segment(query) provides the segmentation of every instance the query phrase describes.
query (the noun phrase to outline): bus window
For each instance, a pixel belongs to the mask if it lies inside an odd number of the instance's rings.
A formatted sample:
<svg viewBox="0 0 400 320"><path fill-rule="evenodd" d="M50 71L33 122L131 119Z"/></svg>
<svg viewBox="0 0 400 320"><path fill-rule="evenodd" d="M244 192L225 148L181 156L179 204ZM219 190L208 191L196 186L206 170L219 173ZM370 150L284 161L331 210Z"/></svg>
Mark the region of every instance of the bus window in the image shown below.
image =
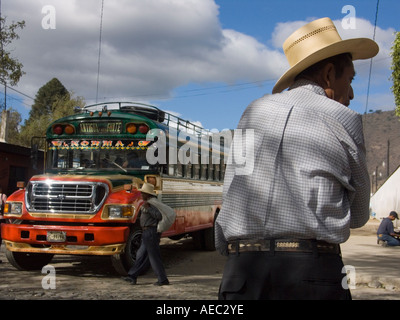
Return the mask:
<svg viewBox="0 0 400 320"><path fill-rule="evenodd" d="M214 180L219 181L220 179L220 168L219 164L214 164Z"/></svg>
<svg viewBox="0 0 400 320"><path fill-rule="evenodd" d="M176 170L175 175L179 177L183 177L183 168L182 164L178 163L178 164L174 166L176 166Z"/></svg>
<svg viewBox="0 0 400 320"><path fill-rule="evenodd" d="M193 167L194 167L193 172L193 178L197 180L200 179L200 164L194 164Z"/></svg>
<svg viewBox="0 0 400 320"><path fill-rule="evenodd" d="M149 165L146 159L146 149L129 150L121 148L122 149L110 148L89 148L66 146L49 147L47 160L48 162L48 167L52 169L73 170L99 170L97 169L117 170L126 172L128 170L145 170L156 169L156 166Z"/></svg>
<svg viewBox="0 0 400 320"><path fill-rule="evenodd" d="M168 167L168 175L173 176L174 176L176 171L175 169L175 165L171 164L169 164Z"/></svg>
<svg viewBox="0 0 400 320"><path fill-rule="evenodd" d="M203 180L207 180L207 164L201 164L200 173L200 179Z"/></svg>
<svg viewBox="0 0 400 320"><path fill-rule="evenodd" d="M210 156L210 161L208 165L208 180L213 180L214 176L213 175L214 173L212 161L212 159Z"/></svg>
<svg viewBox="0 0 400 320"><path fill-rule="evenodd" d="M127 155L125 161L123 161L122 166L124 168L141 168L144 166L148 166L148 164L145 158L145 153L136 151L129 151Z"/></svg>

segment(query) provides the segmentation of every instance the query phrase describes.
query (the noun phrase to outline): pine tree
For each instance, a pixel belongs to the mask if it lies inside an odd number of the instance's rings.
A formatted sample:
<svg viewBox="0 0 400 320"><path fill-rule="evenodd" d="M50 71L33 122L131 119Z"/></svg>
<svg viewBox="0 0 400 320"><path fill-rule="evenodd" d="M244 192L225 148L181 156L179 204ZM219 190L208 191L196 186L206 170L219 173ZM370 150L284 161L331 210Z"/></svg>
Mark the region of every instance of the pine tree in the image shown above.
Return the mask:
<svg viewBox="0 0 400 320"><path fill-rule="evenodd" d="M70 98L70 95L68 91L64 86L57 78L54 78L48 82L40 88L35 97L34 103L30 112L29 115L28 123L34 119L36 119L46 115L49 115L53 113L53 105L57 100L61 99Z"/></svg>

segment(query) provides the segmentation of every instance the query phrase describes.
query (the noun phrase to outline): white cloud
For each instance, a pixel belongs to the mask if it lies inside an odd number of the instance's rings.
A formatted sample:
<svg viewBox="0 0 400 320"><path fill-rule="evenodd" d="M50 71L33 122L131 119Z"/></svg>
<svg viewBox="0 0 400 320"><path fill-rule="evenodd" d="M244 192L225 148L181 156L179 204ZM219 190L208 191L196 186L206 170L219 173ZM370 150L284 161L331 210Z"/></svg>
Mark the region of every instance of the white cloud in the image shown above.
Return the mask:
<svg viewBox="0 0 400 320"><path fill-rule="evenodd" d="M284 57L281 53L268 49L265 45L258 42L252 37L233 30L223 30L219 24L218 7L213 0L158 0L134 1L104 1L101 58L101 67L99 91L99 98L124 97L135 97L147 100L168 97L174 88L193 82L221 82L232 83L245 80L255 81L270 78L277 78L285 67ZM74 1L51 0L41 1L14 0L2 6L9 20L26 20L26 28L20 32L21 39L15 42L15 54L24 65L25 76L20 81L18 89L34 97L38 89L53 77L57 77L67 88L89 100L95 98L97 74L101 2L96 0ZM44 5L53 5L56 13L56 30L43 29L41 23L45 15L40 12Z"/></svg>
<svg viewBox="0 0 400 320"><path fill-rule="evenodd" d="M191 83L223 82L233 84L242 81L254 81L276 79L289 67L281 50L282 43L291 32L313 19L278 23L272 33L269 45L258 42L255 38L235 30L223 29L219 21L219 9L213 0L130 0L108 1L104 2L99 99L125 98L129 100L143 100L147 101L169 97L175 88ZM2 14L7 15L8 22L26 20L26 28L19 32L21 38L15 41L13 53L23 64L26 74L22 78L17 89L31 96L35 95L39 88L54 77L58 78L66 87L77 95L83 96L87 101L95 99L97 74L101 0L79 0L8 0L2 3ZM385 60L378 65L381 70L388 70L388 58L394 30L390 29L384 30L377 27L376 38L381 47L381 51L376 59ZM353 30L339 30L343 38L361 36L372 37L373 27L371 23L362 19L357 19L357 28ZM43 29L41 23L45 16L41 11L44 5L53 5L56 11L56 30ZM368 70L369 65L364 64L361 71Z"/></svg>

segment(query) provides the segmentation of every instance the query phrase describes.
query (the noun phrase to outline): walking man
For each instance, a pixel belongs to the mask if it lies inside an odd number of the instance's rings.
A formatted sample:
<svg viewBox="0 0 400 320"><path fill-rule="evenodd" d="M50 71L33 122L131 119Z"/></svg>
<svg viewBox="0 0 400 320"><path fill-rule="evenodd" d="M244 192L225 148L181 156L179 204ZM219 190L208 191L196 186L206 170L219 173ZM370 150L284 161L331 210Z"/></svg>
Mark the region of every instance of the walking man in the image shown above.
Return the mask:
<svg viewBox="0 0 400 320"><path fill-rule="evenodd" d="M166 274L161 257L159 242L160 242L160 234L156 232L158 223L162 218L162 213L154 206L147 201L152 197L158 196L154 191L154 185L149 183L144 183L141 189L140 189L143 200L145 201L140 210L140 224L143 230L141 244L137 252L134 266L128 271L128 276L123 279L133 284L136 284L137 278L147 267L148 259L153 270L157 275L158 281L154 284L159 286L168 285L169 281Z"/></svg>

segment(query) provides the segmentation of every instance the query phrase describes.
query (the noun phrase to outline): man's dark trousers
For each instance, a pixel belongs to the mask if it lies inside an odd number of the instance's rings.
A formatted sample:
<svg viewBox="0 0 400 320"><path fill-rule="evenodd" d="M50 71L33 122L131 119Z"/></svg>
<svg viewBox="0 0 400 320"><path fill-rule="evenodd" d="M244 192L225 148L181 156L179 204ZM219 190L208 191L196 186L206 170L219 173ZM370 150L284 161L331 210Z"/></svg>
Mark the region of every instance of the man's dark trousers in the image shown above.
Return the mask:
<svg viewBox="0 0 400 320"><path fill-rule="evenodd" d="M157 232L157 227L149 227L144 229L142 235L141 244L137 252L136 256L136 260L134 266L129 270L128 275L132 278L136 278L144 271L148 264L149 259L152 268L158 278L158 282L163 282L167 280L166 273L162 262L161 255L160 247L159 246L160 236Z"/></svg>
<svg viewBox="0 0 400 320"><path fill-rule="evenodd" d="M287 252L246 252L237 254L231 253L226 264L219 292L219 299L224 300L250 299L255 300L301 300L305 299L316 300L332 299L337 300L351 300L351 294L348 289L343 287L343 283L347 283L345 278L346 274L342 272L344 266L340 254L291 253Z"/></svg>

